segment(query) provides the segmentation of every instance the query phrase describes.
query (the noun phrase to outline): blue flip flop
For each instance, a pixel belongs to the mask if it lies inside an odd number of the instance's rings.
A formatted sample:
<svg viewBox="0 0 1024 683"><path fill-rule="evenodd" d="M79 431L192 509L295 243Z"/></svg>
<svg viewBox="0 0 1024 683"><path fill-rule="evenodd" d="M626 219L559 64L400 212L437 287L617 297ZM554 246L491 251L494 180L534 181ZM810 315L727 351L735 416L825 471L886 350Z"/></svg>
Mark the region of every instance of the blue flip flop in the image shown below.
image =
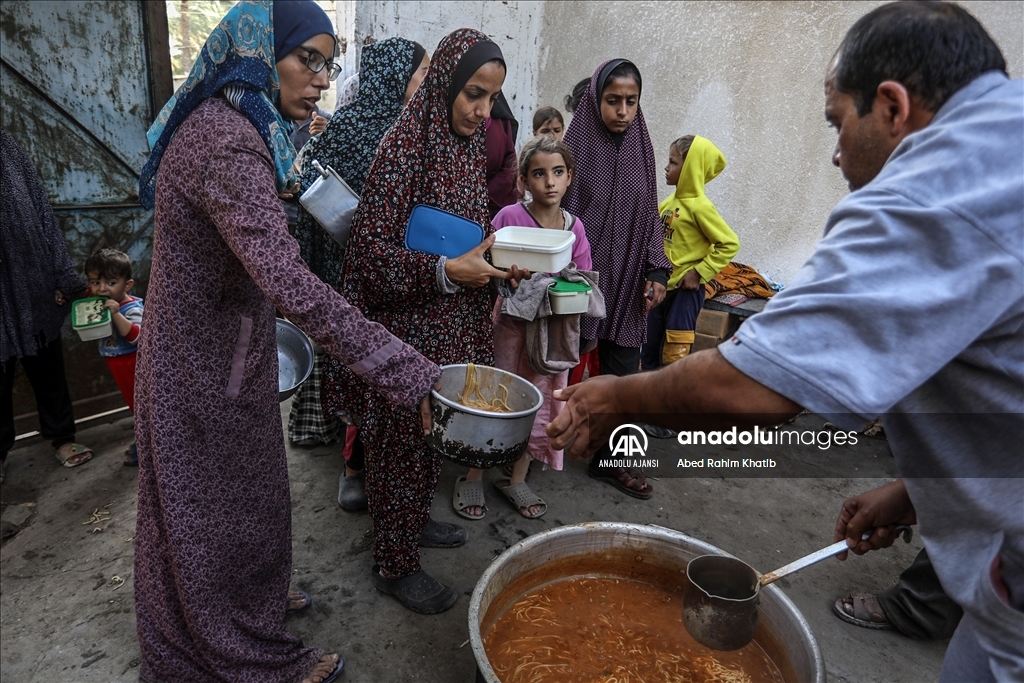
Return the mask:
<svg viewBox="0 0 1024 683"><path fill-rule="evenodd" d="M300 590L295 590L291 592L297 593L304 599L305 603L304 607L294 609L290 608L286 608L286 614L301 612L309 608L312 604L312 597L307 593ZM291 599L286 595L286 605Z"/></svg>

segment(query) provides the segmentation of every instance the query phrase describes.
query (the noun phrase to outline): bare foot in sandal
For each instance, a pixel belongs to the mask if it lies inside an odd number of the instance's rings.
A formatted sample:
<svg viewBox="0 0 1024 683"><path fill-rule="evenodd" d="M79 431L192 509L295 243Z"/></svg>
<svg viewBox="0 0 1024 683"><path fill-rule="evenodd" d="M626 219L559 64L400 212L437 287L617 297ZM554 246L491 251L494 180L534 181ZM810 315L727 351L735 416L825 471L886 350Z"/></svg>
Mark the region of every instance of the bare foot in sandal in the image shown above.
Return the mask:
<svg viewBox="0 0 1024 683"><path fill-rule="evenodd" d="M588 474L591 478L608 483L626 494L639 499L646 500L651 498L654 489L642 473L632 471L623 467L595 468L592 464L588 468Z"/></svg>
<svg viewBox="0 0 1024 683"><path fill-rule="evenodd" d="M55 452L55 456L64 467L75 467L85 463L92 459L93 455L91 448L75 443L65 443L58 448Z"/></svg>
<svg viewBox="0 0 1024 683"><path fill-rule="evenodd" d="M460 507L456 504L456 512L466 519L478 520L484 517L487 506L482 504L482 483L480 485L471 487L474 491L469 495L475 500L476 496L475 491L478 487L480 492L481 505L463 505ZM483 469L478 469L470 468L466 474L465 481L470 482L482 482L483 477Z"/></svg>
<svg viewBox="0 0 1024 683"><path fill-rule="evenodd" d="M525 482L513 484L507 479L502 479L494 483L495 488L506 497L524 518L531 519L536 519L544 515L547 509L547 504L532 491Z"/></svg>
<svg viewBox="0 0 1024 683"><path fill-rule="evenodd" d="M889 622L877 598L877 594L861 593L855 592L837 600L834 604L833 609L834 613L844 621L866 628L882 630L890 630L894 628Z"/></svg>
<svg viewBox="0 0 1024 683"><path fill-rule="evenodd" d="M336 654L323 655L313 669L302 681L302 683L324 683L329 680L333 680L336 676L335 671L340 669L339 663L341 662L340 655Z"/></svg>
<svg viewBox="0 0 1024 683"><path fill-rule="evenodd" d="M514 463L507 473L509 477L509 487L514 487L520 484L524 485L529 475L533 458L529 454L525 454ZM532 504L519 506L519 513L524 517L530 519L540 518L546 511L547 505L529 489L525 487L526 499L536 499ZM499 488L515 504L508 492Z"/></svg>

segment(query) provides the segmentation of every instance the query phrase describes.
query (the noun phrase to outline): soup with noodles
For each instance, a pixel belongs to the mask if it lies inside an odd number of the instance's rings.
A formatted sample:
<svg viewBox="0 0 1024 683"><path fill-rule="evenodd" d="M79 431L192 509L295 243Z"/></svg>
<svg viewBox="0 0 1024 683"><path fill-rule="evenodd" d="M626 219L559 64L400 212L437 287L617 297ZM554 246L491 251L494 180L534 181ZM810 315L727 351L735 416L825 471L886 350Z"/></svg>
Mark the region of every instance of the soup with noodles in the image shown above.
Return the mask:
<svg viewBox="0 0 1024 683"><path fill-rule="evenodd" d="M529 591L513 603L497 618L483 640L489 662L503 683L784 683L778 667L755 641L734 652L717 652L700 645L688 635L682 621L682 594L640 581L621 578L574 577L558 580Z"/></svg>

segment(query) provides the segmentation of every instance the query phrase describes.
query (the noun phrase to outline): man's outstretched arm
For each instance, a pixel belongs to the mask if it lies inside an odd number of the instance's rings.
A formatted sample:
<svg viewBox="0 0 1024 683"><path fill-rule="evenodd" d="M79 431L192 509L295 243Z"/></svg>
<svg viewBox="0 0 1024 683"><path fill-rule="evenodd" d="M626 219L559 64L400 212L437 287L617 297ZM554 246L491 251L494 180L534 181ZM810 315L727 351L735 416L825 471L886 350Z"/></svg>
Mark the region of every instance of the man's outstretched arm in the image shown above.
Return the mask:
<svg viewBox="0 0 1024 683"><path fill-rule="evenodd" d="M752 379L735 368L715 349L693 354L657 371L640 373L624 377L599 376L556 393L556 398L568 401L562 412L546 429L555 449L564 448L570 457L582 458L592 453L605 442L613 429L625 421L640 420L675 429L715 429L777 424L799 413L802 409L799 405Z"/></svg>

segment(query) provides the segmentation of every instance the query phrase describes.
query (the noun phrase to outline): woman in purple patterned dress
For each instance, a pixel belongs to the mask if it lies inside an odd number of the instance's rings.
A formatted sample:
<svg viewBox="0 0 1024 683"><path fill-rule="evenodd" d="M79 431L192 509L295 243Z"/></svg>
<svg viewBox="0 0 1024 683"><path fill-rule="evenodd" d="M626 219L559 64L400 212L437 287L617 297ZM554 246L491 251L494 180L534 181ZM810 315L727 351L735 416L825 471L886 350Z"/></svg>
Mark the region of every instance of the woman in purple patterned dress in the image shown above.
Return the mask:
<svg viewBox="0 0 1024 683"><path fill-rule="evenodd" d="M147 324L140 343L136 385L136 429L140 469L135 561L135 595L143 681L194 683L222 681L321 683L335 678L342 668L340 658L306 646L284 628L291 566L291 505L278 399L275 306L388 400L416 414L440 373L434 365L376 323L371 323L304 266L277 196L294 189L293 152L284 120L305 120L338 68L329 61L335 48L332 25L313 0L245 0L234 7L209 37L187 81L162 111L150 133L153 151L140 180L140 200L156 209L152 273L147 299Z"/></svg>

